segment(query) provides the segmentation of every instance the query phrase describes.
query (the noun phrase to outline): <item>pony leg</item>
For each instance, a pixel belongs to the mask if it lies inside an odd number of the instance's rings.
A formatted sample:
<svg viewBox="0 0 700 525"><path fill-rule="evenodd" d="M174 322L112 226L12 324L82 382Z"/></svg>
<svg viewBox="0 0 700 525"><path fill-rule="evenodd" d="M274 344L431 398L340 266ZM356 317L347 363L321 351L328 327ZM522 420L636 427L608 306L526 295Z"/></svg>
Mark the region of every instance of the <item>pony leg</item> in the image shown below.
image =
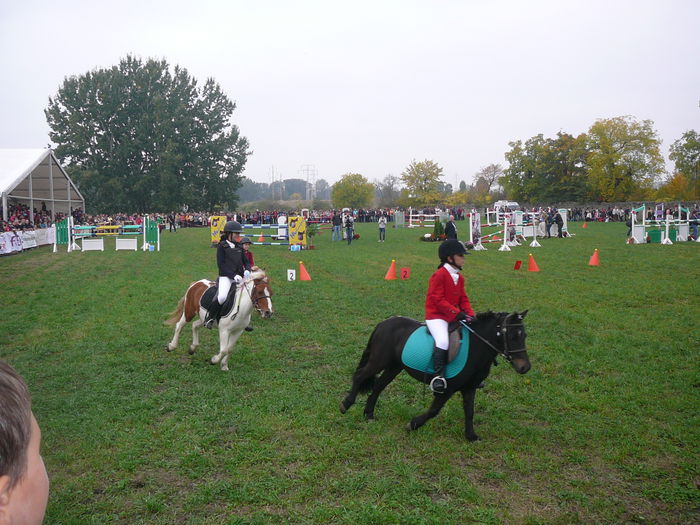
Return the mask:
<svg viewBox="0 0 700 525"><path fill-rule="evenodd" d="M190 355L194 354L196 350L199 345L199 328L203 325L203 321L201 317L192 322L192 344L190 345L189 352Z"/></svg>
<svg viewBox="0 0 700 525"><path fill-rule="evenodd" d="M428 411L413 418L407 426L407 430L416 430L422 426L430 419L437 415L446 403L450 396L442 394L435 394L431 406Z"/></svg>
<svg viewBox="0 0 700 525"><path fill-rule="evenodd" d="M230 351L235 345L243 330L238 331L234 333L224 329L223 335L220 330L220 352L211 358L211 363L213 364L220 363L221 369L223 371L229 371L228 362Z"/></svg>
<svg viewBox="0 0 700 525"><path fill-rule="evenodd" d="M174 334L172 339L166 347L166 350L169 351L175 350L177 346L179 341L179 337L182 329L187 322L184 313L183 314L176 324Z"/></svg>
<svg viewBox="0 0 700 525"><path fill-rule="evenodd" d="M351 390L340 404L340 413L345 414L350 407L355 403L357 395L361 392L369 390L369 388L362 386L369 380L374 381L374 377L378 372L380 370L374 370L368 365L353 374L353 380Z"/></svg>
<svg viewBox="0 0 700 525"><path fill-rule="evenodd" d="M481 439L474 431L473 425L474 403L476 389L470 389L462 390L464 414L465 414L465 438L470 441L476 441Z"/></svg>
<svg viewBox="0 0 700 525"><path fill-rule="evenodd" d="M388 384L392 382L398 374L402 371L401 367L390 369L385 369L381 376L377 380L372 391L372 392L368 398L364 411L365 418L369 421L374 419L374 410L379 396Z"/></svg>

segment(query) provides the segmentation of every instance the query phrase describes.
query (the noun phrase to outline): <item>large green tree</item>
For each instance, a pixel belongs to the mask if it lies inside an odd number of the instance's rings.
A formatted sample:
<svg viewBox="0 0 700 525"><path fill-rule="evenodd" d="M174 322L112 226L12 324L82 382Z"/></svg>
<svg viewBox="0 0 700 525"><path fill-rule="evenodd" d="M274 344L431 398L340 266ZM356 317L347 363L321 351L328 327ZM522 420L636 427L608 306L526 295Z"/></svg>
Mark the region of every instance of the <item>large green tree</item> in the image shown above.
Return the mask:
<svg viewBox="0 0 700 525"><path fill-rule="evenodd" d="M669 158L675 163L675 172L683 175L688 180L695 191L700 191L700 134L694 130L689 130L684 133L681 138L677 140L671 145Z"/></svg>
<svg viewBox="0 0 700 525"><path fill-rule="evenodd" d="M587 143L585 134L575 137L566 133L559 132L555 138L545 138L540 134L531 138L524 143L520 140L510 143L511 150L504 155L510 164L498 180L503 186L508 197L514 200L529 202L542 202L575 201L584 198L588 191L585 162L587 154Z"/></svg>
<svg viewBox="0 0 700 525"><path fill-rule="evenodd" d="M404 186L404 198L407 202L405 204L416 206L435 205L442 201L444 197L441 192L444 188L441 181L443 170L439 165L431 160L425 160L419 163L414 159L401 175L401 181Z"/></svg>
<svg viewBox="0 0 700 525"><path fill-rule="evenodd" d="M629 115L607 119L598 120L590 128L588 134L588 154L587 158L588 176L592 198L603 201L611 202L646 198L653 190L653 185L664 174L664 160L660 151L661 141L653 127L653 122L649 120L638 121Z"/></svg>
<svg viewBox="0 0 700 525"><path fill-rule="evenodd" d="M354 209L359 208L365 208L371 206L374 196L375 186L360 174L348 173L332 186L331 191L331 199L332 203L335 208L341 208L346 207Z"/></svg>
<svg viewBox="0 0 700 525"><path fill-rule="evenodd" d="M66 78L55 96L50 99L45 113L50 129L50 138L57 145L56 153L78 185L92 211L100 212L125 211L141 212L176 209L186 205L191 209L213 209L214 205L235 206L243 169L248 155L248 143L231 120L235 107L213 79L209 79L200 87L184 68L177 66L171 68L165 60L142 60L128 55L116 66Z"/></svg>

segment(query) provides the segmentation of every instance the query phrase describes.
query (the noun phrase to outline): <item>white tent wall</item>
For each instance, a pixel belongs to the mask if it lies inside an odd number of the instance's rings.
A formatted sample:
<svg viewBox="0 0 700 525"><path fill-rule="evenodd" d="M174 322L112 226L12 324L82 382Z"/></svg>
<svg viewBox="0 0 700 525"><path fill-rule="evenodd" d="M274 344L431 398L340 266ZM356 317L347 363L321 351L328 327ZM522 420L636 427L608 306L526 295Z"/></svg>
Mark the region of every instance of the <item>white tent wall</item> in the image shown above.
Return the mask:
<svg viewBox="0 0 700 525"><path fill-rule="evenodd" d="M8 206L15 203L25 204L31 209L40 210L44 202L52 218L58 213L69 214L73 209L80 208L85 209L85 201L75 185L56 159L51 149L0 149L0 190L2 194L2 218L6 221L8 217Z"/></svg>

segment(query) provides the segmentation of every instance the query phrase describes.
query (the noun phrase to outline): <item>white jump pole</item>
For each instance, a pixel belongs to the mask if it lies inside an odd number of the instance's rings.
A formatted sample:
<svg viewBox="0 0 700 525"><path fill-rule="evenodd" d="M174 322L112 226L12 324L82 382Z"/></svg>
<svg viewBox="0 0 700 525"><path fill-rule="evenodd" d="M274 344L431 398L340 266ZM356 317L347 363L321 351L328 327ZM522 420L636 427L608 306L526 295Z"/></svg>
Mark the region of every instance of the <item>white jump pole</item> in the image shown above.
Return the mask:
<svg viewBox="0 0 700 525"><path fill-rule="evenodd" d="M530 244L529 246L532 247L541 247L540 243L537 240L537 232L538 226L536 223L534 213L531 217L532 224L533 230L533 240Z"/></svg>
<svg viewBox="0 0 700 525"><path fill-rule="evenodd" d="M664 238L661 243L661 244L666 245L672 245L673 243L670 239L669 231L670 223L670 217L672 217L668 214L667 213L666 218L665 233Z"/></svg>
<svg viewBox="0 0 700 525"><path fill-rule="evenodd" d="M504 222L503 239L503 243L501 247L500 246L499 251L511 251L510 247L509 247L507 239L508 237L508 218L506 214L504 214Z"/></svg>

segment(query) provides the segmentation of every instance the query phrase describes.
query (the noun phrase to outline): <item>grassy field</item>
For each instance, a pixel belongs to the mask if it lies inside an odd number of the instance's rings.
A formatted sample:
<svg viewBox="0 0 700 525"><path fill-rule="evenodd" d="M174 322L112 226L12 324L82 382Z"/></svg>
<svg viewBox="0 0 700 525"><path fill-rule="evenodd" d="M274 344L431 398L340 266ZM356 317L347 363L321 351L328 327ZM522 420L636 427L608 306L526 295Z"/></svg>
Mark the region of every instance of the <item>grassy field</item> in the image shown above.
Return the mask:
<svg viewBox="0 0 700 525"><path fill-rule="evenodd" d="M485 388L477 393L475 426L483 441L465 442L460 397L451 400L440 415L416 432L406 433L405 423L428 406L431 396L423 386L402 373L379 399L376 422L363 422L363 399L344 416L337 409L375 323L394 314L422 318L427 279L437 265L437 244L418 242L419 231L388 229L386 243L378 243L373 225L358 225L361 238L350 246L331 242L329 231L316 238L317 250L293 254L280 247L254 247L256 260L273 278L275 317L269 321L253 318L254 332L242 335L226 373L207 363L219 343L214 332L205 331L198 354L188 356L189 327L175 352L163 351L172 331L162 323L192 280L216 276L215 255L204 230L191 229L163 235L161 253L124 252L52 253L47 247L0 260L2 304L0 356L14 365L27 380L34 395L34 410L44 435L43 452L52 483L46 524L300 523L381 524L448 523L698 523L700 519L700 371L700 244L626 246L624 224L570 224L574 238L542 240L542 248L519 247L506 254L494 246L466 258L467 290L476 311L530 310L526 321L532 371L519 377L507 364L494 368ZM384 281L391 259L412 272L409 281ZM286 268L297 268L302 259L313 281L286 282ZM515 259L526 260L532 251L541 272L513 271ZM588 259L597 247L602 265L589 268Z"/></svg>

